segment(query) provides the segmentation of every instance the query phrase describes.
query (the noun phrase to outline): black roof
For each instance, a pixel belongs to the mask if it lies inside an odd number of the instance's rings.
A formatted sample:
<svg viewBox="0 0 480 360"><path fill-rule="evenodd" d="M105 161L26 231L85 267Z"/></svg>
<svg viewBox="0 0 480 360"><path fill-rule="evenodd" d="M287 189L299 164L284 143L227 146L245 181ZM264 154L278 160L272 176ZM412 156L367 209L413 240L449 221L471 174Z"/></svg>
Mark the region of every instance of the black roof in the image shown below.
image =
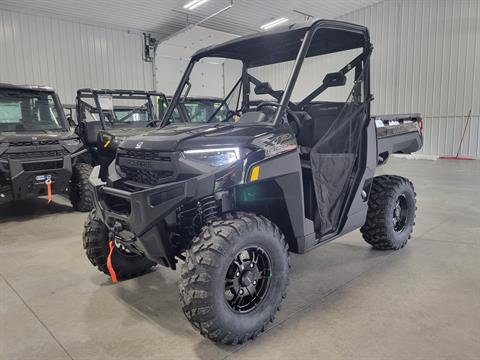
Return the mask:
<svg viewBox="0 0 480 360"><path fill-rule="evenodd" d="M209 96L189 96L185 99L188 101L213 101L217 102L219 101L223 101L223 98L219 97ZM173 98L173 95L170 95L166 96L167 99L170 100Z"/></svg>
<svg viewBox="0 0 480 360"><path fill-rule="evenodd" d="M242 37L231 40L219 45L215 45L199 50L193 55L192 60L198 60L205 57L218 57L242 60L249 67L253 67L294 60L298 53L302 39L307 31L311 29L318 29L313 38L308 52L307 57L320 55L363 47L369 43L369 33L366 27L346 22L334 20L313 20L308 22L292 24L268 31Z"/></svg>
<svg viewBox="0 0 480 360"><path fill-rule="evenodd" d="M54 92L54 89L51 87L42 86L34 85L17 85L5 83L0 83L0 89L20 90L33 91L35 91Z"/></svg>
<svg viewBox="0 0 480 360"><path fill-rule="evenodd" d="M135 95L141 96L145 95L160 96L166 96L161 92L149 90L141 90L119 89L99 89L87 88L77 89L77 94L87 95L95 93L100 94L112 95L114 97L118 95L120 97L137 96Z"/></svg>

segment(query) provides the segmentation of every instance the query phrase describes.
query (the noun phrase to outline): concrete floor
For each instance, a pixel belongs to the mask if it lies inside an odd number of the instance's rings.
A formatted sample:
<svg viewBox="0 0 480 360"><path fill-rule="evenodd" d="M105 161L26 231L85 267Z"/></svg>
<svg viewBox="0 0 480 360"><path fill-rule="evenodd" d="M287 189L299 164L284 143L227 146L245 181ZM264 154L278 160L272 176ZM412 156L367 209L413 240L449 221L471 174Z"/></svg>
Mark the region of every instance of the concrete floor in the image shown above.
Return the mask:
<svg viewBox="0 0 480 360"><path fill-rule="evenodd" d="M86 215L73 212L63 199L51 206L41 199L0 207L0 359L7 359L223 359L450 359L480 359L480 161L430 161L393 159L381 172L407 176L415 183L418 196L417 223L412 240L406 248L397 252L373 251L362 239L358 231L302 256L292 255L290 284L287 298L273 325L257 340L238 347L218 346L198 335L187 322L180 309L177 292L178 273L161 267L142 277L112 285L108 278L94 269L83 254L81 239L82 226Z"/></svg>

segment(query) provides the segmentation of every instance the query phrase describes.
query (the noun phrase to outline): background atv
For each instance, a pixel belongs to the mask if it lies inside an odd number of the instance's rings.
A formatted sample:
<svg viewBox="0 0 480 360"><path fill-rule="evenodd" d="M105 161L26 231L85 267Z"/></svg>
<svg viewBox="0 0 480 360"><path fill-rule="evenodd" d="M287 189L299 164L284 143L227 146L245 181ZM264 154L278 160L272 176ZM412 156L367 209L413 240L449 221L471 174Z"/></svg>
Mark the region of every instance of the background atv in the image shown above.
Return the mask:
<svg viewBox="0 0 480 360"><path fill-rule="evenodd" d="M288 282L288 251L303 253L359 228L367 242L377 249L399 250L408 242L414 225L416 207L415 192L410 181L399 176L374 176L375 168L395 152L413 152L421 148L423 139L417 117L403 124L382 122L382 137L377 139L377 129L370 115L370 56L372 47L366 27L338 21L318 20L310 23L291 25L277 30L243 37L199 51L192 58L161 123L161 128L126 140L119 145L115 161L108 166L107 176L101 179L99 166L94 169L90 181L94 192L95 208L85 225L84 246L91 262L114 279L125 278L146 272L156 263L176 269L177 259L184 260L179 288L183 312L194 327L211 340L231 344L241 343L258 335L274 317L286 293ZM198 61L207 57L234 59L243 62L243 69L236 84L206 121L201 123L176 123L174 117L191 85L191 75ZM268 82L255 78L252 68L290 62L293 70L283 90L275 90ZM309 90L295 84L303 67L317 73L326 62L314 59L324 55L337 60L339 71L329 73ZM216 117L228 103L229 110L220 120ZM300 95L293 97L294 90L300 90Z"/></svg>
<svg viewBox="0 0 480 360"><path fill-rule="evenodd" d="M52 88L35 86L18 86L7 84L0 84L0 203L48 195L50 202L52 194L62 194L78 186L79 178L75 176L81 171L82 165L78 164L78 160L85 152L81 141L70 129L58 97ZM72 201L73 207L77 210L90 210L82 208L77 202Z"/></svg>
<svg viewBox="0 0 480 360"><path fill-rule="evenodd" d="M127 137L140 134L147 131L149 127L156 126L159 120L156 105L159 100L166 101L165 96L161 93L152 91L95 89L79 89L77 92L75 121L77 125L76 132L84 143L88 151L80 157L80 163L74 175L77 187L76 191L71 193L71 201L81 208L88 211L93 207L91 192L88 187L88 179L94 165L102 165L106 166L114 159L116 149L119 143Z"/></svg>

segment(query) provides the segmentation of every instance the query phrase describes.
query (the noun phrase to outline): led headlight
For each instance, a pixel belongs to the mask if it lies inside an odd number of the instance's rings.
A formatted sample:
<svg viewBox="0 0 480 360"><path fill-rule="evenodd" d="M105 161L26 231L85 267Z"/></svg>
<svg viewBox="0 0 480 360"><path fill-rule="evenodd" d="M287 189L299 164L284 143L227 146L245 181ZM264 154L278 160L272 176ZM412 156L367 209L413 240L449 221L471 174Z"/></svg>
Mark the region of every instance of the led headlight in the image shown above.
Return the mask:
<svg viewBox="0 0 480 360"><path fill-rule="evenodd" d="M207 164L211 166L221 166L233 163L240 159L240 149L236 147L234 148L219 148L203 149L187 150L183 152L184 157L189 160L194 161L202 162Z"/></svg>

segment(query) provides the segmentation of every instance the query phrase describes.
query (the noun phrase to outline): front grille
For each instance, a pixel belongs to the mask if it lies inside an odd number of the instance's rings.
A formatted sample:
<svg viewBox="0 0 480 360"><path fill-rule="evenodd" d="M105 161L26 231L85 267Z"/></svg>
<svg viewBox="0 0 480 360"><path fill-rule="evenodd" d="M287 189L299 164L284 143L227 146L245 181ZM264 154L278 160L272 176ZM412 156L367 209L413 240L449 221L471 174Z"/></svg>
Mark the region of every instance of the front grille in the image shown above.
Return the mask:
<svg viewBox="0 0 480 360"><path fill-rule="evenodd" d="M161 184L163 179L167 178L173 175L173 171L163 171L142 169L126 167L127 166L120 166L120 170L125 174L126 178L131 181L136 182L140 184L144 184L154 186Z"/></svg>
<svg viewBox="0 0 480 360"><path fill-rule="evenodd" d="M69 152L65 150L53 150L51 151L39 151L33 152L11 153L4 153L2 157L2 158L11 159L36 159L43 158L62 157L66 156Z"/></svg>
<svg viewBox="0 0 480 360"><path fill-rule="evenodd" d="M51 170L61 168L63 167L63 160L59 160L61 161L51 161L41 162L27 163L23 163L22 166L25 171L32 171Z"/></svg>
<svg viewBox="0 0 480 360"><path fill-rule="evenodd" d="M146 160L153 160L158 161L171 162L171 157L166 155L163 153L155 151L137 150L129 150L121 149L119 152L122 157L127 158Z"/></svg>
<svg viewBox="0 0 480 360"><path fill-rule="evenodd" d="M9 144L11 146L17 147L22 146L29 146L48 145L57 145L60 143L59 140L39 140L37 141L10 141Z"/></svg>
<svg viewBox="0 0 480 360"><path fill-rule="evenodd" d="M173 178L174 174L174 169L172 155L171 153L160 152L147 150L119 149L117 153L117 161L118 167L124 179L136 183L149 186L157 186Z"/></svg>

